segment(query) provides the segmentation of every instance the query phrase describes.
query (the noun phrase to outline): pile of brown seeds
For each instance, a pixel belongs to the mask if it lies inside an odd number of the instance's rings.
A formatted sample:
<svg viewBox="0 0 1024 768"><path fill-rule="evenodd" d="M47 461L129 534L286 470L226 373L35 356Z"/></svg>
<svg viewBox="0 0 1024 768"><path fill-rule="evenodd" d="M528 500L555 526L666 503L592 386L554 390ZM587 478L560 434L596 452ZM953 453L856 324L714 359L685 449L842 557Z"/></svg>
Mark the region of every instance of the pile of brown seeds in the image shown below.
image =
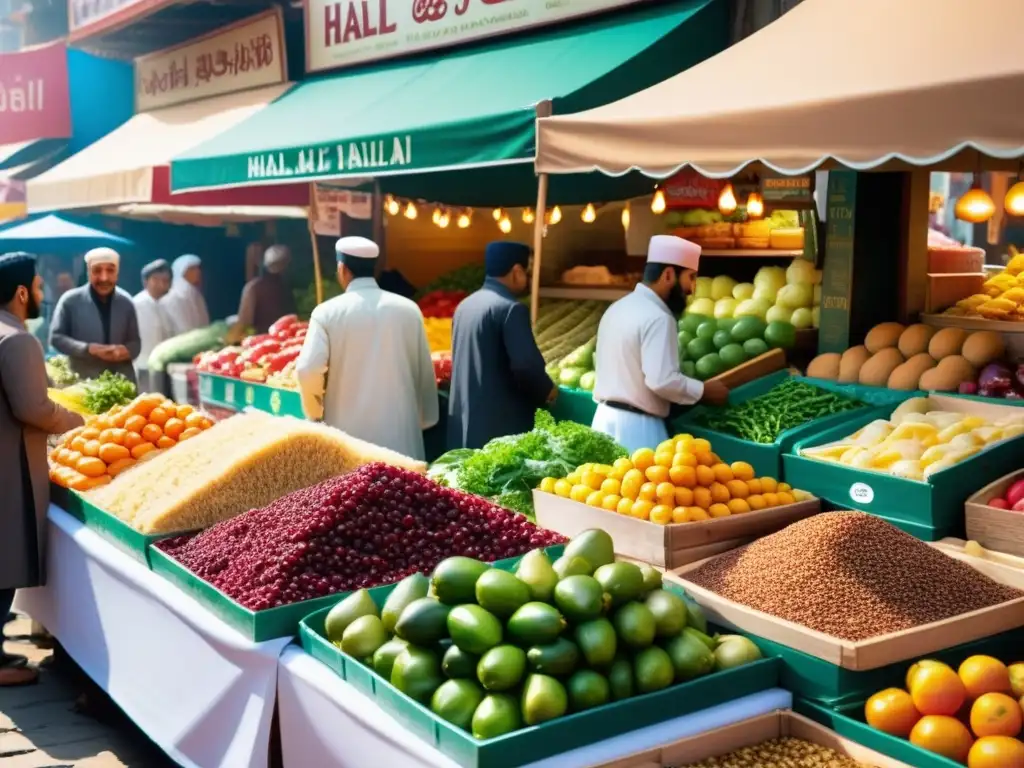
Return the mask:
<svg viewBox="0 0 1024 768"><path fill-rule="evenodd" d="M721 756L706 759L685 768L779 768L866 768L865 764L856 761L829 748L800 739L789 737L781 737L750 747L746 747Z"/></svg>
<svg viewBox="0 0 1024 768"><path fill-rule="evenodd" d="M686 580L736 602L823 633L847 640L863 640L937 621L1023 597L1023 592L999 583L876 517L860 512L833 512L815 515L744 547L724 554L683 575Z"/></svg>

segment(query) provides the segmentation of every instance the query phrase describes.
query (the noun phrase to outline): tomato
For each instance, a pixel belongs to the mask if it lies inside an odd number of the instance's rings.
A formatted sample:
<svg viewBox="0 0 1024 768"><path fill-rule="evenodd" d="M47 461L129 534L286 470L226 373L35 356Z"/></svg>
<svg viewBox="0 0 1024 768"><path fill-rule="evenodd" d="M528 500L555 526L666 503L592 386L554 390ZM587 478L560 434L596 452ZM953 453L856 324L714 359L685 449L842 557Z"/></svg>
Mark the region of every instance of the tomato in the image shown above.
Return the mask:
<svg viewBox="0 0 1024 768"><path fill-rule="evenodd" d="M1024 499L1024 479L1017 481L1010 486L1005 495L1005 499L1009 507L1014 507L1020 500Z"/></svg>

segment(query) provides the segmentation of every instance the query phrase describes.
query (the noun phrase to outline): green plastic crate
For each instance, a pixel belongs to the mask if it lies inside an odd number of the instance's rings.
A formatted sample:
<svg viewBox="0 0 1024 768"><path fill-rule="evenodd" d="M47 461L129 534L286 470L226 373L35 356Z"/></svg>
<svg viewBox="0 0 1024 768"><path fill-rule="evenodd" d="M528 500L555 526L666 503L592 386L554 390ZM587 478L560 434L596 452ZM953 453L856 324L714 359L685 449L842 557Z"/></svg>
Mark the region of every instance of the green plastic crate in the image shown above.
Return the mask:
<svg viewBox="0 0 1024 768"><path fill-rule="evenodd" d="M853 398L872 405L882 406L896 404L912 397L925 396L929 393L922 391L913 391L893 390L883 387L877 387L850 383L844 384L834 381L803 376L795 376L796 380L805 382L823 389L846 395Z"/></svg>
<svg viewBox="0 0 1024 768"><path fill-rule="evenodd" d="M304 418L300 397L298 391L279 388L209 373L199 373L199 391L201 401L217 407L238 411L248 407L274 414Z"/></svg>
<svg viewBox="0 0 1024 768"><path fill-rule="evenodd" d="M593 398L593 392L560 386L558 396L554 402L548 407L556 420L571 421L589 426L591 425L597 405Z"/></svg>
<svg viewBox="0 0 1024 768"><path fill-rule="evenodd" d="M608 738L724 703L777 686L780 666L777 659L765 659L731 670L714 674L656 692L609 704L489 740L477 740L467 732L441 719L424 706L409 698L367 667L329 643L321 632L327 609L305 618L300 628L303 648L354 686L372 697L409 731L466 768L513 768L594 743L595 734ZM370 590L379 607L393 587ZM665 588L684 595L680 588L666 583Z"/></svg>
<svg viewBox="0 0 1024 768"><path fill-rule="evenodd" d="M1001 399L978 396L979 395L965 395L957 393L947 393L944 392L935 394L947 395L951 397L988 404L1003 405L1013 407L1024 407L1024 399Z"/></svg>

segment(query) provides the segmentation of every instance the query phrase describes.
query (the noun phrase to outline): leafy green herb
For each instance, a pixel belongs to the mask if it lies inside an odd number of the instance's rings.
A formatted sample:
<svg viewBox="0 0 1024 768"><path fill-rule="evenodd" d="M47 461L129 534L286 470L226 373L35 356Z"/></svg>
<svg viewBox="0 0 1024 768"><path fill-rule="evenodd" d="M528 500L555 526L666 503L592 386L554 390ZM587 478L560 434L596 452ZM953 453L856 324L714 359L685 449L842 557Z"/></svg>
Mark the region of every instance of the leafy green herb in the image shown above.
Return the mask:
<svg viewBox="0 0 1024 768"><path fill-rule="evenodd" d="M104 413L114 406L128 403L136 396L137 392L135 385L122 375L106 370L98 378L84 383L85 392L84 399L84 405L92 414L99 414Z"/></svg>
<svg viewBox="0 0 1024 768"><path fill-rule="evenodd" d="M51 357L46 363L47 372L54 386L61 388L69 386L77 382L79 378L70 368L70 361L68 357L63 355Z"/></svg>

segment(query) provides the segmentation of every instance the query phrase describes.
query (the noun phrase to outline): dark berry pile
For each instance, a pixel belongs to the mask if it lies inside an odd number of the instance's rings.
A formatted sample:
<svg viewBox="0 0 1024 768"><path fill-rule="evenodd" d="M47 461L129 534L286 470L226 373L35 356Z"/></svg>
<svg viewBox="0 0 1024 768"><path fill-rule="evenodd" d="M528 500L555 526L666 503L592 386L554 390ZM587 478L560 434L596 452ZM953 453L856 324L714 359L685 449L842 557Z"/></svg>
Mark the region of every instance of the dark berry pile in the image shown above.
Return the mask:
<svg viewBox="0 0 1024 768"><path fill-rule="evenodd" d="M416 571L429 572L443 559L457 554L491 562L566 541L558 534L538 528L523 517L476 496L441 486L421 475L376 462L348 474L293 493L264 508L251 511L220 523L198 535L177 537L160 542L158 546L198 576L251 610L263 610L334 593L395 582Z"/></svg>

